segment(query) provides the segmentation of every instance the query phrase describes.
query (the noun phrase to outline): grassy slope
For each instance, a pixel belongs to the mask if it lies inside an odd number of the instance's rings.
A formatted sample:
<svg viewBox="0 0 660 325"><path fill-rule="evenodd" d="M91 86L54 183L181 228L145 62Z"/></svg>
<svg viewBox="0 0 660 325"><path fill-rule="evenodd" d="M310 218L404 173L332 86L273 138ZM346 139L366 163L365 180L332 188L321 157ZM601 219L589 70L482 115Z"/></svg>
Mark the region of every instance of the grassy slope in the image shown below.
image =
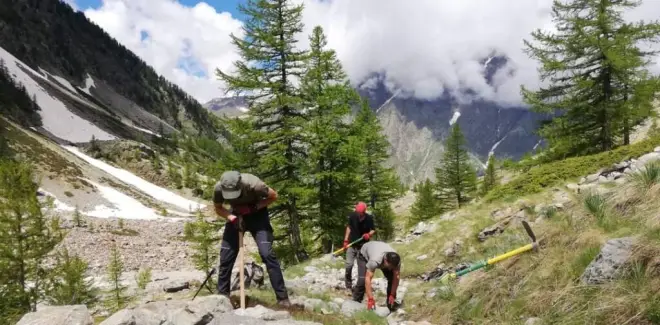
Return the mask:
<svg viewBox="0 0 660 325"><path fill-rule="evenodd" d="M413 320L428 320L436 324L523 324L528 317L538 317L548 324L660 324L660 268L656 267L660 261L655 258L660 250L660 220L658 216L660 185L640 186L633 176L626 185L608 186L609 194L595 196L588 194L572 195L571 207L553 214L548 218L531 226L538 236L547 240L539 252L523 254L466 276L433 298L427 298L425 293L434 287L441 288L440 283L434 281L414 287L406 296L406 309ZM526 210L528 218L533 220L539 216L533 210L533 206L551 202L555 192L565 190L562 184L627 158L640 156L658 146L658 139L650 139L609 153L579 158L574 158L537 167L522 174L490 195L490 199L499 198L508 199L491 202L485 201L458 211L456 219L447 221L435 220L439 225L435 232L426 235L411 244L395 246L404 256L404 276L409 277L431 270L440 263L451 265L461 262L473 262L503 253L529 243L522 227L510 227L503 233L480 244L476 235L482 228L496 223L490 216L491 211L513 205L505 202L522 198L531 208ZM640 234L640 239L635 250L633 267L620 280L600 286L581 285L579 278L587 266L597 255L603 243L609 239ZM444 245L456 239L461 239L464 244L457 257L444 257ZM660 166L643 178L660 180ZM415 260L421 253L429 257L422 261ZM536 193L524 197L519 194L526 192Z"/></svg>

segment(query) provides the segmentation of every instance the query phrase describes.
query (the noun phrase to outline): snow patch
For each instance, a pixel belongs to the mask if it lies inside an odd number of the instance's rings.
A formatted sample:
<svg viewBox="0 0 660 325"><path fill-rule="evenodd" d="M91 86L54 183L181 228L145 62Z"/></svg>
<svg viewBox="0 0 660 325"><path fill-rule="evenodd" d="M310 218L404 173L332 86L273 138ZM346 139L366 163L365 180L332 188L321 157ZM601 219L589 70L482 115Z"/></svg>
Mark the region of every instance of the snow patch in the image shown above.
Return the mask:
<svg viewBox="0 0 660 325"><path fill-rule="evenodd" d="M157 134L150 130L143 128L137 126L131 123L126 122L123 124L125 124L130 127L148 134L153 135L160 138L161 136L158 134Z"/></svg>
<svg viewBox="0 0 660 325"><path fill-rule="evenodd" d="M84 179L88 182L96 187L104 198L111 203L115 207L108 207L104 205L97 205L94 210L81 212L84 214L91 217L104 218L117 218L139 220L153 220L164 219L164 217L158 214L152 209L145 206L141 203L133 198L113 188L93 182L88 179Z"/></svg>
<svg viewBox="0 0 660 325"><path fill-rule="evenodd" d="M74 94L78 93L77 92L75 87L67 80L61 77L51 74L40 68L41 71L51 77L55 79L59 84L63 86L69 90Z"/></svg>
<svg viewBox="0 0 660 325"><path fill-rule="evenodd" d="M398 90L388 99L376 110L376 114L384 107L390 103L394 98L400 94L401 90Z"/></svg>
<svg viewBox="0 0 660 325"><path fill-rule="evenodd" d="M250 110L246 107L242 106L235 107L238 109L238 110L244 113L246 113Z"/></svg>
<svg viewBox="0 0 660 325"><path fill-rule="evenodd" d="M85 87L83 88L78 88L91 96L92 95L90 92L91 87L96 87L94 81L90 75L88 73L85 82Z"/></svg>
<svg viewBox="0 0 660 325"><path fill-rule="evenodd" d="M75 211L75 208L70 206L67 204L63 202L58 200L53 194L47 191L42 188L38 188L38 191L43 193L47 196L52 198L53 200L53 206L54 210L58 211L62 211L69 212Z"/></svg>
<svg viewBox="0 0 660 325"><path fill-rule="evenodd" d="M452 126L458 119L461 115L461 113L457 111L453 113L453 115L449 122L449 125Z"/></svg>
<svg viewBox="0 0 660 325"><path fill-rule="evenodd" d="M488 158L489 157L493 155L496 148L498 147L501 142L507 138L508 134L494 144L489 152Z"/></svg>
<svg viewBox="0 0 660 325"><path fill-rule="evenodd" d="M487 67L490 62L491 62L494 57L493 58L492 56L488 58L485 62L483 66L485 68Z"/></svg>
<svg viewBox="0 0 660 325"><path fill-rule="evenodd" d="M153 184L125 170L114 167L102 161L90 157L78 150L78 148L70 146L61 146L64 148L94 166L116 177L126 183L134 186L146 194L160 201L174 205L187 211L195 211L198 209L203 209L207 206L184 198L168 190Z"/></svg>
<svg viewBox="0 0 660 325"><path fill-rule="evenodd" d="M45 129L58 137L73 142L86 142L90 140L92 135L101 140L112 140L117 138L104 131L85 119L83 119L69 111L63 103L49 94L29 75L20 68L19 64L24 68L37 75L43 78L43 75L31 69L25 64L16 59L14 56L0 47L0 58L4 60L7 68L14 77L15 81L21 82L31 97L35 97L37 103L40 108L39 113L42 118L44 130Z"/></svg>

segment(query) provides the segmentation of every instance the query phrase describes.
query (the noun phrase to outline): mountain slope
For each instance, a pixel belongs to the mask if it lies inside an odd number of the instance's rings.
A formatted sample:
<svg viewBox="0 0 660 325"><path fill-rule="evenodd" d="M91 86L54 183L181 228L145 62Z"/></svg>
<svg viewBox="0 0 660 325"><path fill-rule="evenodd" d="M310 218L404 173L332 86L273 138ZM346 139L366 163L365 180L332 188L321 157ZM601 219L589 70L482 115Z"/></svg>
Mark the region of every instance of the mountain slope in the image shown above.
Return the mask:
<svg viewBox="0 0 660 325"><path fill-rule="evenodd" d="M6 51L17 57L33 70L38 71L38 67L67 79L71 83L63 86L75 93L81 93L80 87L85 89L105 105L110 112L120 112L124 115L131 111L142 110L153 114L175 128L187 127L210 135L213 131L213 124L207 111L195 100L178 87L161 76L134 54L119 43L99 27L88 20L82 12L74 12L70 6L57 0L9 0L0 2L0 43ZM149 119L143 119L144 126L153 130L159 127L157 123Z"/></svg>

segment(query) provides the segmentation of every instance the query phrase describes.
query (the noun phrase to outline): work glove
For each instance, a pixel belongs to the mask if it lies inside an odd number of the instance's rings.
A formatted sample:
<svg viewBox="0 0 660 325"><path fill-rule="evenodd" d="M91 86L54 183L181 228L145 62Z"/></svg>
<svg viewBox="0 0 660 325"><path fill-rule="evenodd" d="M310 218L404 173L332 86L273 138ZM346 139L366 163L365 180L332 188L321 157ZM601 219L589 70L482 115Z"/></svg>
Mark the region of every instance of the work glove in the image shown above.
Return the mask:
<svg viewBox="0 0 660 325"><path fill-rule="evenodd" d="M370 310L374 310L375 308L375 301L373 297L367 299L367 309Z"/></svg>
<svg viewBox="0 0 660 325"><path fill-rule="evenodd" d="M242 218L237 217L234 215L230 215L229 218L229 222L241 232L244 232L244 223L242 219Z"/></svg>
<svg viewBox="0 0 660 325"><path fill-rule="evenodd" d="M235 209L237 213L243 216L248 215L257 211L256 206L257 205L242 205L235 208Z"/></svg>
<svg viewBox="0 0 660 325"><path fill-rule="evenodd" d="M362 235L362 238L366 241L368 241L370 238L370 234L368 233L366 233Z"/></svg>
<svg viewBox="0 0 660 325"><path fill-rule="evenodd" d="M343 249L346 249L344 250L348 249L349 243L349 241L348 240L344 240L343 245Z"/></svg>

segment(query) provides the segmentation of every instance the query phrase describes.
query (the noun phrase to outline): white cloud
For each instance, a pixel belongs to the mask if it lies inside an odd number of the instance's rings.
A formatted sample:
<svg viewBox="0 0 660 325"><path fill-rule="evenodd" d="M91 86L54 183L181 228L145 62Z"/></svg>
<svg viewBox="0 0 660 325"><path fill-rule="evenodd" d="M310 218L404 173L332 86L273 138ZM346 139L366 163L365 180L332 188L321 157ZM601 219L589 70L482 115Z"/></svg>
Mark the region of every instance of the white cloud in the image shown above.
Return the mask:
<svg viewBox="0 0 660 325"><path fill-rule="evenodd" d="M242 35L241 22L226 12L217 12L214 8L203 2L191 7L187 7L173 0L103 0L102 7L84 10L85 15L149 64L159 73L180 86L189 93L203 103L213 98L223 96L222 84L216 80L214 72L216 68L227 70L238 57L231 43L230 34ZM196 71L198 75L187 73L191 70Z"/></svg>
<svg viewBox="0 0 660 325"><path fill-rule="evenodd" d="M306 8L304 15L305 34L300 36L300 46L307 46L307 36L315 25L322 25L328 37L329 46L334 48L352 80L357 83L373 72L385 72L392 83L397 84L403 91L421 98L433 98L446 89L452 92L461 87L469 87L478 91L481 96L506 104L514 105L520 103L519 86L523 84L533 87L538 85L537 64L523 53L523 39L530 39L530 32L537 28L552 29L549 12L553 0L330 0L304 0ZM202 102L222 95L213 72L216 67L226 70L237 57L229 38L229 32L240 33L241 23L226 13L219 13L203 2L192 8L183 6L172 0L104 0L102 7L97 10L86 10L87 16L148 62L159 72L178 84ZM481 75L484 66L478 62L494 51L510 58L508 65L495 76L495 88L487 85ZM189 54L197 58L206 77L194 77L177 67L177 60L187 51L186 42L190 43ZM660 11L660 1L646 0L641 7L628 15L635 19L655 19ZM141 42L140 29L148 31L151 37Z"/></svg>

